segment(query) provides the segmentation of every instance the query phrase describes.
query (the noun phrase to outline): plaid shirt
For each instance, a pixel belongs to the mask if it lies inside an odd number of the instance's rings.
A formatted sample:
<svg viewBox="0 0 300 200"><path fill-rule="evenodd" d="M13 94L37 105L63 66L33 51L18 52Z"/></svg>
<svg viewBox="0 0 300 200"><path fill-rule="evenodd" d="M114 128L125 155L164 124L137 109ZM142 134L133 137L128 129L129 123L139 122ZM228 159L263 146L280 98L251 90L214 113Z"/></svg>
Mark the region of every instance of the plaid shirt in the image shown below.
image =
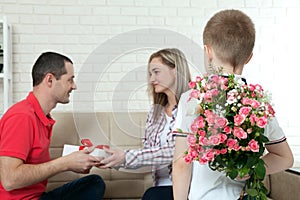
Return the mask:
<svg viewBox="0 0 300 200"><path fill-rule="evenodd" d="M177 106L175 106L172 111L172 119L170 123L169 131L167 134L167 140L165 144L161 146L160 136L161 136L166 124L166 119L164 110L159 116L159 118L155 124L152 119L153 113L153 106L149 112L146 123L145 134L143 140L143 148L139 149L126 150L126 157L124 165L125 168L136 168L144 166L153 166L152 168L154 183L155 186L159 178L156 174L157 169L163 165L168 165L170 170L169 175L171 174L171 169L173 157L175 143L174 139L172 135L172 130L175 123L175 119L177 112Z"/></svg>

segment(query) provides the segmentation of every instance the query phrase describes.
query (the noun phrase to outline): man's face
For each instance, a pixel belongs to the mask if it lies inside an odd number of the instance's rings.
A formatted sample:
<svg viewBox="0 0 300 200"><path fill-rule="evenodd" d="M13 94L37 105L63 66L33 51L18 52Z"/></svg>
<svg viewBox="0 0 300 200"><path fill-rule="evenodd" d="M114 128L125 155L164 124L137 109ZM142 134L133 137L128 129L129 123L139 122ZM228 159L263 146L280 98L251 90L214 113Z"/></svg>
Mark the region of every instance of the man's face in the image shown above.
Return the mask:
<svg viewBox="0 0 300 200"><path fill-rule="evenodd" d="M59 80L55 80L54 90L54 94L56 102L64 104L69 103L70 99L69 99L71 91L76 89L76 85L74 81L74 71L73 64L69 62L65 62L65 66L67 73L61 76Z"/></svg>

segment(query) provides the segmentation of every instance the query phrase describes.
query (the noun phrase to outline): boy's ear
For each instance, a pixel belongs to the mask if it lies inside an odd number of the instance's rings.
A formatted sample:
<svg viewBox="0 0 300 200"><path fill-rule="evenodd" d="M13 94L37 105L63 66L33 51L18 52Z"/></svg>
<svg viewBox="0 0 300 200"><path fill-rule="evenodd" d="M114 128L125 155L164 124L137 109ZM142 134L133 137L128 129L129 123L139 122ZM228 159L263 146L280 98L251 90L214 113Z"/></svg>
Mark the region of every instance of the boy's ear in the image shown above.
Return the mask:
<svg viewBox="0 0 300 200"><path fill-rule="evenodd" d="M250 61L253 55L253 51L248 58L245 63L246 64Z"/></svg>
<svg viewBox="0 0 300 200"><path fill-rule="evenodd" d="M204 49L205 53L207 56L209 62L211 62L211 61L213 57L213 51L211 47L212 46L206 45L204 45Z"/></svg>

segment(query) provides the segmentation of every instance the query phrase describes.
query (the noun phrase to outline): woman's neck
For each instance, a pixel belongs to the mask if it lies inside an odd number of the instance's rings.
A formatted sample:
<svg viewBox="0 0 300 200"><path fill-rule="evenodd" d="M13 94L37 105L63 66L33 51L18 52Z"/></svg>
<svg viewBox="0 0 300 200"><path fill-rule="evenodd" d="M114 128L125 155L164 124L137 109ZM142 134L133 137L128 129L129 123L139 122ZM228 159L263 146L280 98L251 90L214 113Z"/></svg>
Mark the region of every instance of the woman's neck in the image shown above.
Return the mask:
<svg viewBox="0 0 300 200"><path fill-rule="evenodd" d="M174 107L177 105L177 101L175 95L173 94L167 95L168 97L168 103L165 107L165 111L168 116L172 116L172 112Z"/></svg>

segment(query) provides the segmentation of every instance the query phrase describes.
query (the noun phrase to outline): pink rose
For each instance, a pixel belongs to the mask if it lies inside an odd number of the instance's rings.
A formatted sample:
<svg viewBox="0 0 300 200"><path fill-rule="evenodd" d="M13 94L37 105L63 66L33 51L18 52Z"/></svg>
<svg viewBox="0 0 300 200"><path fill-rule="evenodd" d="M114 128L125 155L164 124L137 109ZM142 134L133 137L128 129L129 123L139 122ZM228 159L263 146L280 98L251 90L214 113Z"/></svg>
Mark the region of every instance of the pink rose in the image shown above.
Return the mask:
<svg viewBox="0 0 300 200"><path fill-rule="evenodd" d="M246 130L248 134L252 133L252 128L249 128Z"/></svg>
<svg viewBox="0 0 300 200"><path fill-rule="evenodd" d="M246 139L247 138L247 134L242 128L238 127L234 127L233 134L235 136L239 139Z"/></svg>
<svg viewBox="0 0 300 200"><path fill-rule="evenodd" d="M242 107L241 109L240 107L239 114L241 115L245 115L246 116L250 113L251 109L251 107Z"/></svg>
<svg viewBox="0 0 300 200"><path fill-rule="evenodd" d="M209 143L212 145L219 145L220 143L220 139L218 135L213 135L209 137Z"/></svg>
<svg viewBox="0 0 300 200"><path fill-rule="evenodd" d="M248 145L251 151L255 152L259 152L259 147L258 142L253 139L248 143Z"/></svg>
<svg viewBox="0 0 300 200"><path fill-rule="evenodd" d="M235 147L234 145L234 150L237 151L239 151L242 147L238 145L236 145Z"/></svg>
<svg viewBox="0 0 300 200"><path fill-rule="evenodd" d="M262 116L264 117L257 118L256 121L258 127L263 128L267 125L268 120L266 116Z"/></svg>
<svg viewBox="0 0 300 200"><path fill-rule="evenodd" d="M192 90L193 89L196 87L196 82L192 81L190 83L189 81L189 86Z"/></svg>
<svg viewBox="0 0 300 200"><path fill-rule="evenodd" d="M224 128L228 123L228 120L227 119L223 117L219 117L217 120L217 123L220 128Z"/></svg>
<svg viewBox="0 0 300 200"><path fill-rule="evenodd" d="M199 128L200 129L203 128L205 126L205 122L202 116L200 116L194 120L190 127L193 133L197 132Z"/></svg>
<svg viewBox="0 0 300 200"><path fill-rule="evenodd" d="M260 102L259 102L256 100L252 100L251 105L252 107L256 109L257 108L259 108L260 104L261 106Z"/></svg>
<svg viewBox="0 0 300 200"><path fill-rule="evenodd" d="M203 78L199 76L196 76L195 80L196 78L196 82L199 82L203 80Z"/></svg>
<svg viewBox="0 0 300 200"><path fill-rule="evenodd" d="M220 143L224 143L226 141L227 137L227 135L223 134L218 134L220 142Z"/></svg>
<svg viewBox="0 0 300 200"><path fill-rule="evenodd" d="M215 155L212 149L208 149L210 150L207 150L205 154L204 154L206 158L208 161L212 161L214 159Z"/></svg>
<svg viewBox="0 0 300 200"><path fill-rule="evenodd" d="M223 130L226 134L230 134L231 132L231 128L228 126L224 127L224 130Z"/></svg>
<svg viewBox="0 0 300 200"><path fill-rule="evenodd" d="M203 137L206 136L206 132L203 130L198 130L198 135Z"/></svg>
<svg viewBox="0 0 300 200"><path fill-rule="evenodd" d="M247 98L243 98L241 101L242 104L245 105L251 105L252 101L251 99Z"/></svg>
<svg viewBox="0 0 300 200"><path fill-rule="evenodd" d="M198 157L198 154L196 150L192 149L190 149L189 154L192 158L194 158Z"/></svg>
<svg viewBox="0 0 300 200"><path fill-rule="evenodd" d="M190 163L194 160L193 159L189 154L187 155L185 155L184 158L185 162Z"/></svg>
<svg viewBox="0 0 300 200"><path fill-rule="evenodd" d="M255 122L256 122L257 116L254 114L252 114L249 119L251 123L251 126L254 126Z"/></svg>
<svg viewBox="0 0 300 200"><path fill-rule="evenodd" d="M207 146L208 144L208 139L205 137L201 137L200 135L199 140L199 144L203 146Z"/></svg>
<svg viewBox="0 0 300 200"><path fill-rule="evenodd" d="M239 126L245 121L246 117L247 116L243 115L237 114L239 115L234 116L234 124L235 126Z"/></svg>
<svg viewBox="0 0 300 200"><path fill-rule="evenodd" d="M212 95L211 91L207 91L204 95L203 97L205 101L210 102L212 101Z"/></svg>
<svg viewBox="0 0 300 200"><path fill-rule="evenodd" d="M189 100L193 98L198 99L199 99L200 95L200 91L196 90L194 90L190 93Z"/></svg>
<svg viewBox="0 0 300 200"><path fill-rule="evenodd" d="M238 142L237 141L236 139L229 138L227 141L226 145L228 146L228 149L233 149L234 147L235 146L236 146Z"/></svg>
<svg viewBox="0 0 300 200"><path fill-rule="evenodd" d="M227 149L221 149L220 152L222 154L226 154L227 153Z"/></svg>
<svg viewBox="0 0 300 200"><path fill-rule="evenodd" d="M202 164L207 164L208 162L207 158L205 157L207 156L203 156L199 158L199 163Z"/></svg>
<svg viewBox="0 0 300 200"><path fill-rule="evenodd" d="M248 86L250 91L254 91L255 89L255 85L253 84L249 84Z"/></svg>
<svg viewBox="0 0 300 200"><path fill-rule="evenodd" d="M211 93L212 97L214 97L218 95L219 94L219 90L218 89L214 89L210 91L212 92Z"/></svg>
<svg viewBox="0 0 300 200"><path fill-rule="evenodd" d="M195 146L197 140L195 136L193 135L188 135L187 138L187 140L190 146Z"/></svg>
<svg viewBox="0 0 300 200"><path fill-rule="evenodd" d="M206 118L207 123L211 125L212 124L214 123L214 118L212 112L208 110L207 111L206 109L204 114Z"/></svg>
<svg viewBox="0 0 300 200"><path fill-rule="evenodd" d="M272 106L268 103L267 106L268 113L272 116L276 115L275 114L275 112Z"/></svg>

